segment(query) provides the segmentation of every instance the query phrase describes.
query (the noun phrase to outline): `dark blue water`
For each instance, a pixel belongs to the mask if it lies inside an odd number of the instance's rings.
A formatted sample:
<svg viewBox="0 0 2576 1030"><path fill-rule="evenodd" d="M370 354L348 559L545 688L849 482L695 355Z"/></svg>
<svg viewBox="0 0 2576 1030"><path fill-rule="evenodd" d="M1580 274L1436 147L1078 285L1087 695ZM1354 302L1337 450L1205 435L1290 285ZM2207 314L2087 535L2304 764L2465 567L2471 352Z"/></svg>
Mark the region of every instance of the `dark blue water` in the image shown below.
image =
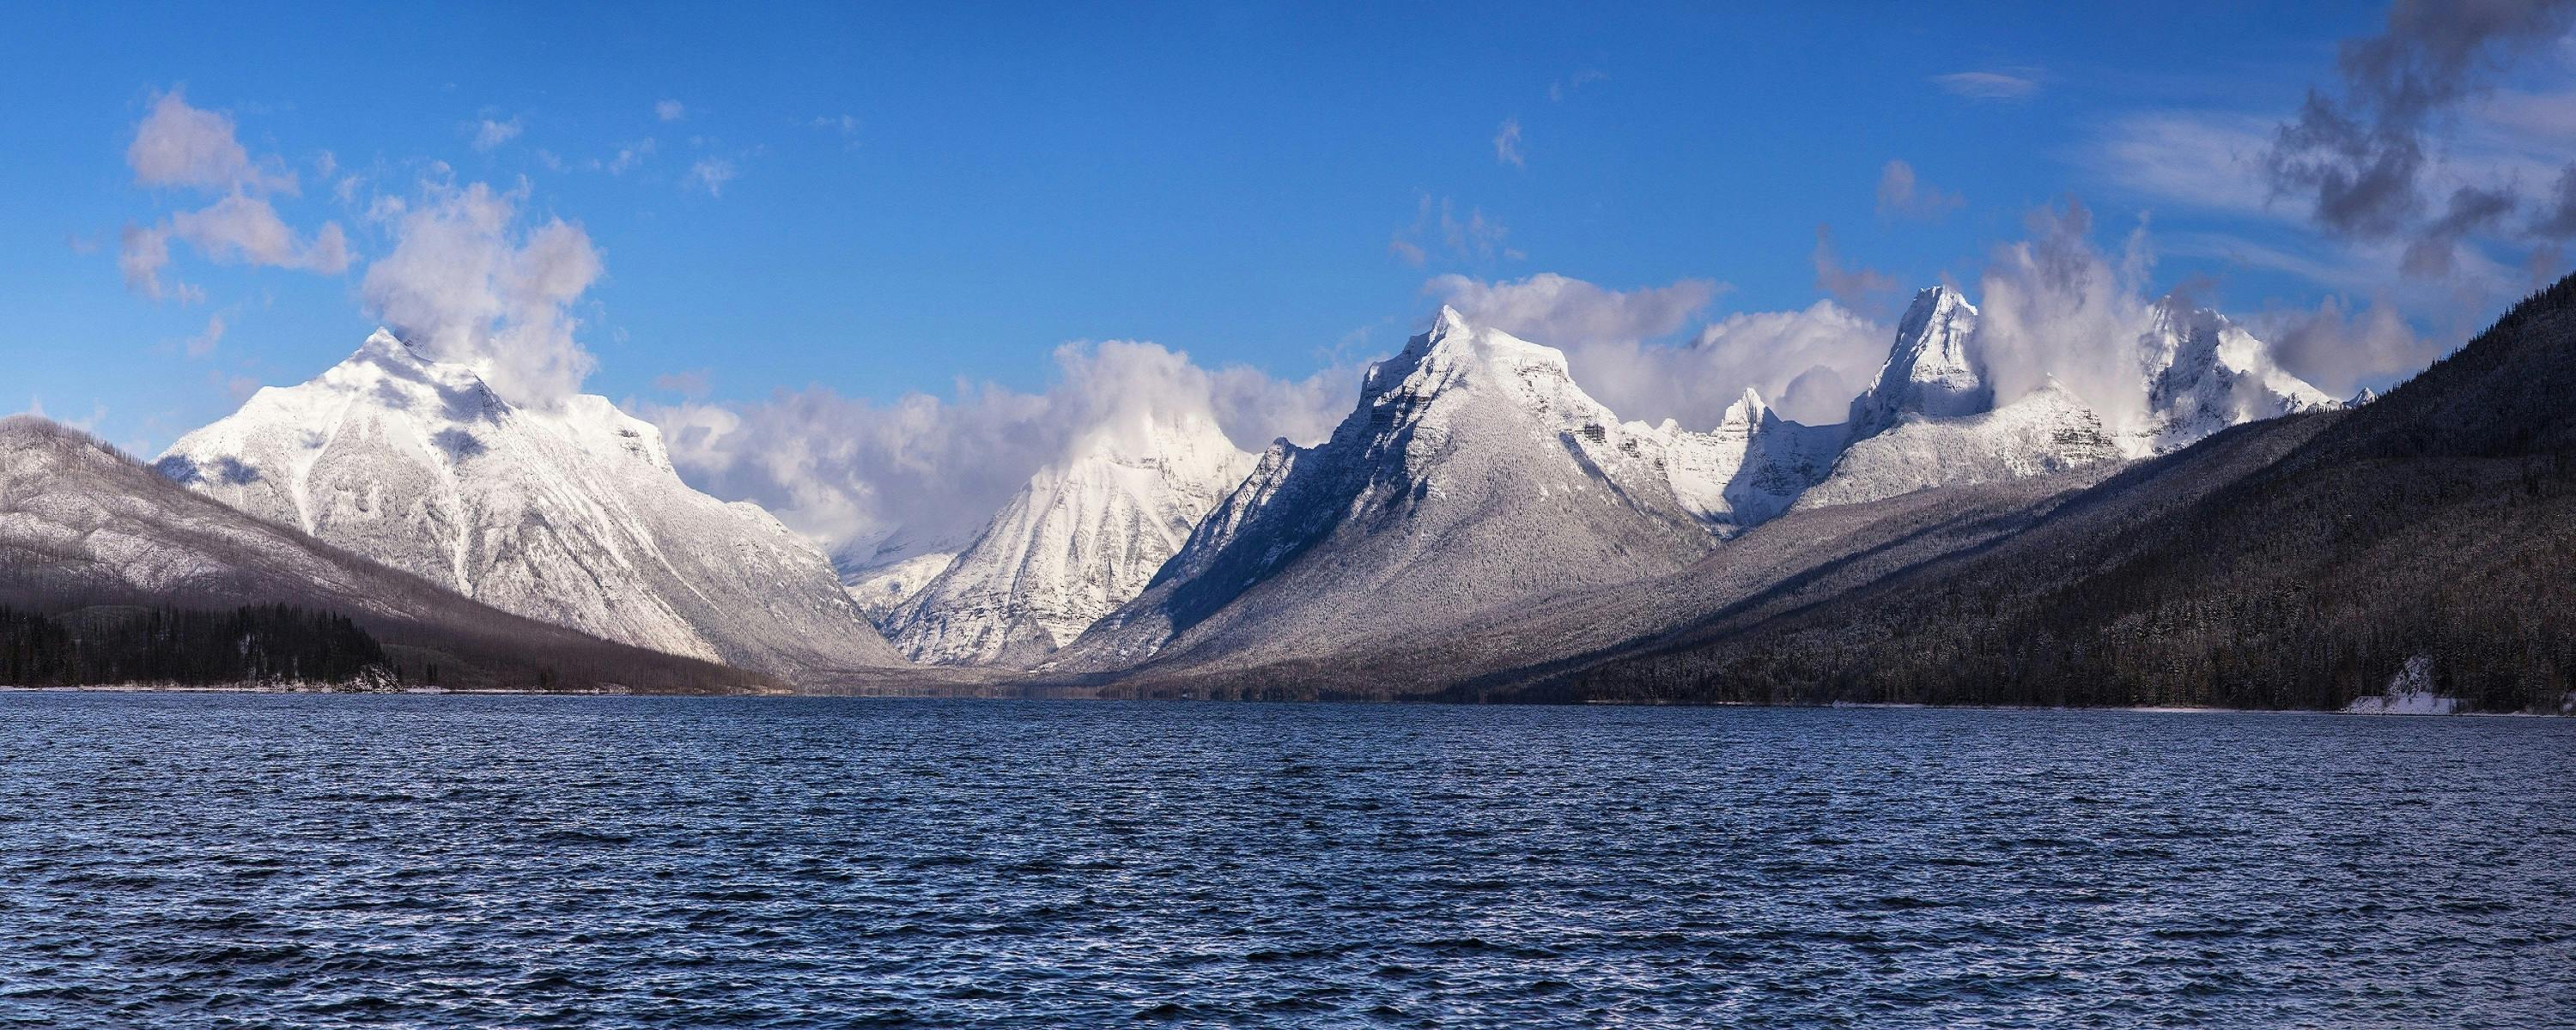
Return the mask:
<svg viewBox="0 0 2576 1030"><path fill-rule="evenodd" d="M1877 710L1685 710L781 700L18 694L0 694L0 1024L32 1026L1084 1026L1147 1023L1284 1026L2113 1025L2565 1025L2576 1020L2576 723L2548 720Z"/></svg>

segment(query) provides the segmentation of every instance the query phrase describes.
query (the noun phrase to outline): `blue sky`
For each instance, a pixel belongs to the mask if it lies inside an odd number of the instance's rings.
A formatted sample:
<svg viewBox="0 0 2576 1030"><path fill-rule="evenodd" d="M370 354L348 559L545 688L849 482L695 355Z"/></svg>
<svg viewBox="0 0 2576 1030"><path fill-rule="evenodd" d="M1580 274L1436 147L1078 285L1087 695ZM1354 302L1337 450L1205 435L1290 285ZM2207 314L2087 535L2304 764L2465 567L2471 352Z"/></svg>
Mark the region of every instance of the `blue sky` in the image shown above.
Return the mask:
<svg viewBox="0 0 2576 1030"><path fill-rule="evenodd" d="M248 384L299 382L348 353L382 313L362 283L407 230L386 199L420 210L445 190L484 182L508 198L513 241L558 218L587 238L600 273L563 304L574 343L597 360L582 389L641 402L758 405L782 388L883 406L914 390L949 396L960 380L1045 391L1065 341L1141 339L1290 381L1394 349L1443 293L1435 276L1499 284L1550 272L1619 292L1710 282L1686 318L1647 318L1633 332L1673 340L1732 313L1804 310L1829 294L1815 263L1818 225L1829 225L1839 266L1884 275L1863 285L1972 284L2042 208L2074 196L2093 213L2087 237L2109 253L2150 213L2154 292L2182 283L2233 312L2284 319L2337 302L2348 317L2378 298L2425 338L2452 337L2552 261L2500 227L2448 276L2402 275L2386 241L2350 240L2311 222L2303 196L2267 197L2245 168L2312 85L2335 89L2337 45L2388 27L2388 7L2370 2L2255 11L2244 5L1792 5L1768 11L1637 5L1609 14L1575 5L1171 5L1104 15L1058 7L779 5L753 13L466 4L351 10L258 5L21 6L0 49L0 85L20 101L0 133L0 295L10 311L0 348L16 397L146 451L230 410ZM349 254L337 271L230 263L176 243L165 272L202 296L151 298L119 274L120 233L205 207L227 188L140 184L127 150L158 100L174 91L193 109L225 116L256 167L296 183L251 187L301 240L337 223ZM2497 62L2489 93L2450 114L2443 160L2539 196L2552 156L2514 132L2564 111L2568 46L2555 36ZM1848 310L1884 324L1902 290L1845 295ZM1911 169L1917 193L1887 200L1891 161Z"/></svg>

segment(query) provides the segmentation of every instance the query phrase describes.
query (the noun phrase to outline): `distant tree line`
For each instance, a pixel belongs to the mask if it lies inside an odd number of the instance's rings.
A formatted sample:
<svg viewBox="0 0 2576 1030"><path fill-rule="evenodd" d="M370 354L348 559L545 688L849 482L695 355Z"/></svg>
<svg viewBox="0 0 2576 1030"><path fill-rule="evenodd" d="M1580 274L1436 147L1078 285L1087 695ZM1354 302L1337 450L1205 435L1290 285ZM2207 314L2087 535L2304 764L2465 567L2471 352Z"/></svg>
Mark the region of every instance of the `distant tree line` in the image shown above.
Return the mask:
<svg viewBox="0 0 2576 1030"><path fill-rule="evenodd" d="M200 685L290 682L349 682L371 671L392 675L386 652L374 637L345 616L281 603L214 610L163 608L88 608L57 615L0 606L0 684L19 686L69 686L157 683Z"/></svg>

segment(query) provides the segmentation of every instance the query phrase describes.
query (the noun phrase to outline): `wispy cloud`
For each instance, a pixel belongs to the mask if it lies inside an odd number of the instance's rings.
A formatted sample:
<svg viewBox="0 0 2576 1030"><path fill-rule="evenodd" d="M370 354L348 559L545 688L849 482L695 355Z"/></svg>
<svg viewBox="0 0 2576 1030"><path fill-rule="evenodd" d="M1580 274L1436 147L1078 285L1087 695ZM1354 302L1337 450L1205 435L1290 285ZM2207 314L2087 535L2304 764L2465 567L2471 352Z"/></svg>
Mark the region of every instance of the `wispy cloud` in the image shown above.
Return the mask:
<svg viewBox="0 0 2576 1030"><path fill-rule="evenodd" d="M692 400L703 398L710 390L712 369L696 369L659 375L653 381L653 389L677 394Z"/></svg>
<svg viewBox="0 0 2576 1030"><path fill-rule="evenodd" d="M680 101L673 99L664 99L654 105L655 116L662 122L675 122L683 120L687 115L686 107Z"/></svg>
<svg viewBox="0 0 2576 1030"><path fill-rule="evenodd" d="M1487 282L1453 274L1434 278L1424 288L1477 321L1562 350L1582 387L1624 418L1658 421L1669 417L1694 430L1710 428L1748 387L1761 393L1786 417L1817 424L1839 421L1858 388L1887 356L1887 330L1829 300L1803 310L1736 314L1691 328L1713 301L1731 290L1727 284L1705 279L1682 279L1667 285L1620 290L1549 272L1515 281Z"/></svg>
<svg viewBox="0 0 2576 1030"><path fill-rule="evenodd" d="M1461 262L1490 262L1497 259L1518 260L1527 255L1506 245L1510 230L1502 221L1472 206L1464 217L1458 215L1453 198L1418 193L1416 219L1390 236L1387 253L1413 267L1425 265L1436 246L1448 257Z"/></svg>
<svg viewBox="0 0 2576 1030"><path fill-rule="evenodd" d="M2026 99L2036 94L2042 85L2035 73L2025 69L2011 71L1982 70L1957 72L1933 76L1930 81L1946 91L1958 96L1981 100L2013 101Z"/></svg>
<svg viewBox="0 0 2576 1030"><path fill-rule="evenodd" d="M1498 128L1492 142L1497 162L1517 167L1526 167L1525 158L1522 148L1522 127L1516 116L1504 120Z"/></svg>
<svg viewBox="0 0 2576 1030"><path fill-rule="evenodd" d="M1562 102L1565 98L1578 92L1588 85L1609 80L1609 75L1596 69L1582 69L1565 78L1553 81L1549 85L1547 93L1551 102Z"/></svg>
<svg viewBox="0 0 2576 1030"><path fill-rule="evenodd" d="M1928 221L1937 220L1965 203L1959 194L1944 191L1920 179L1911 164L1902 160L1891 160L1884 166L1876 192L1876 211L1881 218L1903 218Z"/></svg>
<svg viewBox="0 0 2576 1030"><path fill-rule="evenodd" d="M1816 230L1816 243L1810 259L1815 273L1815 289L1848 307L1874 312L1887 297L1900 289L1902 284L1890 276L1875 270L1861 267L1844 268L1832 242L1830 227L1820 223Z"/></svg>
<svg viewBox="0 0 2576 1030"><path fill-rule="evenodd" d="M204 329L183 342L182 351L189 359L200 359L212 354L228 329L223 314L217 313L210 317Z"/></svg>
<svg viewBox="0 0 2576 1030"><path fill-rule="evenodd" d="M336 222L326 222L307 240L288 226L267 197L273 193L295 193L295 179L276 158L255 158L238 142L234 122L223 114L192 107L176 89L156 97L150 112L138 126L126 156L139 184L182 187L219 196L203 209L178 212L150 226L127 225L119 234L118 268L129 289L155 299L192 303L205 299L201 287L164 278L173 257L170 245L174 239L190 244L204 257L219 263L277 267L335 275L347 268L352 258L345 233Z"/></svg>
<svg viewBox="0 0 2576 1030"><path fill-rule="evenodd" d="M1620 291L1554 273L1539 273L1517 281L1484 281L1453 273L1432 278L1422 289L1477 321L1537 342L1563 347L1586 342L1651 339L1677 332L1728 287L1709 279L1683 279L1666 286Z"/></svg>
<svg viewBox="0 0 2576 1030"><path fill-rule="evenodd" d="M470 127L472 132L471 146L479 152L490 152L522 134L524 125L517 117L506 120L482 119Z"/></svg>
<svg viewBox="0 0 2576 1030"><path fill-rule="evenodd" d="M731 159L709 157L696 161L684 178L684 185L704 189L710 197L721 198L725 185L738 177L740 171Z"/></svg>
<svg viewBox="0 0 2576 1030"><path fill-rule="evenodd" d="M149 113L138 126L125 155L138 185L187 187L208 191L237 191L249 193L296 193L296 177L274 158L254 160L236 136L235 122L225 114L191 106L185 99L183 86L155 96Z"/></svg>
<svg viewBox="0 0 2576 1030"><path fill-rule="evenodd" d="M855 149L858 145L858 136L861 124L857 117L846 114L817 116L808 123L811 127L838 134L843 143L844 149Z"/></svg>

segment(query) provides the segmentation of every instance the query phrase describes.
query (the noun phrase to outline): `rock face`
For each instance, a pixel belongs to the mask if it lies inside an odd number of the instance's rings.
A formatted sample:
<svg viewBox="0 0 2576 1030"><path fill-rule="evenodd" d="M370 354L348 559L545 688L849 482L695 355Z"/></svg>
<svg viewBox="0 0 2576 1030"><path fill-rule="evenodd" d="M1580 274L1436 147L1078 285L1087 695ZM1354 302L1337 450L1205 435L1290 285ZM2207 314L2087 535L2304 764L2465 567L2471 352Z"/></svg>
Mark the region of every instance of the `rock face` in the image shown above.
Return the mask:
<svg viewBox="0 0 2576 1030"><path fill-rule="evenodd" d="M944 664L1032 665L1076 638L1108 612L1136 596L1200 521L1250 471L1255 458L1233 446L1210 418L1199 414L1172 416L1139 412L1090 432L1067 460L1038 472L966 548L892 607L882 622L895 646L914 660ZM859 586L888 594L902 589L902 577L940 557L932 554L888 569Z"/></svg>
<svg viewBox="0 0 2576 1030"><path fill-rule="evenodd" d="M1240 486L1214 508L1140 596L1098 622L1057 664L1061 669L1112 668L1179 651L1240 661L1331 647L1353 639L1430 631L1474 610L1568 589L1673 571L1716 548L1724 536L1773 515L1826 468L1840 428L1816 429L1781 420L1749 394L1712 434L1620 421L1570 379L1563 353L1469 323L1445 307L1430 330L1369 372L1358 405L1327 442L1310 449L1275 442Z"/></svg>
<svg viewBox="0 0 2576 1030"><path fill-rule="evenodd" d="M902 664L839 584L822 555L755 505L717 501L686 486L672 469L657 429L596 396L574 396L552 410L513 405L495 394L467 367L432 360L380 330L346 361L299 387L261 389L235 414L177 440L155 466L170 479L240 510L435 582L496 608L620 642L786 676Z"/></svg>

